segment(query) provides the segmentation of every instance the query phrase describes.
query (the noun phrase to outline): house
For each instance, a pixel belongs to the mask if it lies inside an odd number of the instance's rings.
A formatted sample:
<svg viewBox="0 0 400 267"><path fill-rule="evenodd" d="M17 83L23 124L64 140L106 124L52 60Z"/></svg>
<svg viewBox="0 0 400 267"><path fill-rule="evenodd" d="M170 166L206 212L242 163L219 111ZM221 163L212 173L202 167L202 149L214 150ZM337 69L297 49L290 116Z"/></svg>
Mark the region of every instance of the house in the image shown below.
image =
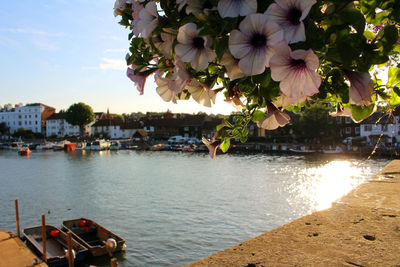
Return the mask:
<svg viewBox="0 0 400 267"><path fill-rule="evenodd" d="M28 104L24 106L21 104L13 106L7 104L4 108L0 109L0 122L4 122L9 128L11 133L13 133L20 129L30 130L35 133L39 133L46 134L46 119L55 113L55 108L39 103L35 103L31 104Z"/></svg>
<svg viewBox="0 0 400 267"><path fill-rule="evenodd" d="M387 113L376 112L368 118L361 122L360 132L360 136L366 138L367 142L374 144L380 139L380 142L385 143L400 142L400 121L399 123L400 116L397 114L391 115Z"/></svg>
<svg viewBox="0 0 400 267"><path fill-rule="evenodd" d="M80 130L79 126L75 125L72 125L66 121L66 114L65 112L61 112L59 113L55 113L51 115L51 116L47 118L46 129L46 136L54 136L54 135L58 137L69 136L79 136L80 134ZM87 135L90 135L90 129L91 131L90 125L92 124L90 124L86 126L85 125L84 130Z"/></svg>
<svg viewBox="0 0 400 267"><path fill-rule="evenodd" d="M139 122L128 122L126 123L118 119L103 119L94 123L91 127L91 131L93 136L97 136L108 137L112 139L128 138L132 138L139 129L143 130L143 125Z"/></svg>

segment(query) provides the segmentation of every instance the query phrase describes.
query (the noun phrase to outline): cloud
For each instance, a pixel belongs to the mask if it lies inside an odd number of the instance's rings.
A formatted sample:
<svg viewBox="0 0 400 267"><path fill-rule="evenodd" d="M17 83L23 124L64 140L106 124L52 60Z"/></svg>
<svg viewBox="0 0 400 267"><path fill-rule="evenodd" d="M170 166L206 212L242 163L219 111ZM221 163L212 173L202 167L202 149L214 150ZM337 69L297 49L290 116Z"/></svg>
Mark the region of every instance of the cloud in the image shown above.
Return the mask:
<svg viewBox="0 0 400 267"><path fill-rule="evenodd" d="M83 65L82 70L99 70L97 69L104 70L125 70L127 69L126 60L107 58L102 58L103 63L101 63L97 66L84 66Z"/></svg>
<svg viewBox="0 0 400 267"><path fill-rule="evenodd" d="M35 35L46 36L51 36L60 37L65 35L65 34L61 32L57 33L51 33L41 30L29 28L10 28L6 30L12 33L23 33Z"/></svg>
<svg viewBox="0 0 400 267"><path fill-rule="evenodd" d="M104 53L126 53L127 51L127 49L122 48L120 49L108 49L104 50Z"/></svg>
<svg viewBox="0 0 400 267"><path fill-rule="evenodd" d="M57 51L59 48L54 44L48 41L42 40L34 40L33 39L32 44L42 50L49 51Z"/></svg>

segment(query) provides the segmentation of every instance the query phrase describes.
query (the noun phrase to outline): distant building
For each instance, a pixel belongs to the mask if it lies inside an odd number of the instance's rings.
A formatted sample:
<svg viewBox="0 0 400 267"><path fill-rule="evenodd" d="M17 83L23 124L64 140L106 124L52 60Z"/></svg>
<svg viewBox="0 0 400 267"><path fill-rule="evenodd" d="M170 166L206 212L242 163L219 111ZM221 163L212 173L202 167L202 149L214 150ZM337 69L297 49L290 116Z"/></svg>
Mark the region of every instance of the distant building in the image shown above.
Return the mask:
<svg viewBox="0 0 400 267"><path fill-rule="evenodd" d="M39 103L35 103L33 104L28 104L24 106L20 105L16 105L14 108L8 105L4 108L0 110L0 122L5 122L10 129L10 133L14 133L19 129L32 130L32 132L46 134L46 119L50 116L55 113L55 108Z"/></svg>
<svg viewBox="0 0 400 267"><path fill-rule="evenodd" d="M118 119L103 119L94 123L91 127L91 131L92 135L97 136L110 137L108 138L117 139L132 138L138 130L143 130L143 125L139 122L131 122L125 123Z"/></svg>
<svg viewBox="0 0 400 267"><path fill-rule="evenodd" d="M54 136L54 135L58 137L69 136L78 136L80 135L80 131L79 126L69 124L66 120L66 115L65 111L60 113L56 113L52 114L48 119L47 117L46 130L46 136ZM90 134L90 125L89 125L85 127L85 132L86 134Z"/></svg>
<svg viewBox="0 0 400 267"><path fill-rule="evenodd" d="M400 121L399 123L400 116L395 114L392 117L385 113L378 112L373 114L365 120L361 122L360 136L366 138L367 142L370 142L374 144L380 139L382 143L400 142Z"/></svg>

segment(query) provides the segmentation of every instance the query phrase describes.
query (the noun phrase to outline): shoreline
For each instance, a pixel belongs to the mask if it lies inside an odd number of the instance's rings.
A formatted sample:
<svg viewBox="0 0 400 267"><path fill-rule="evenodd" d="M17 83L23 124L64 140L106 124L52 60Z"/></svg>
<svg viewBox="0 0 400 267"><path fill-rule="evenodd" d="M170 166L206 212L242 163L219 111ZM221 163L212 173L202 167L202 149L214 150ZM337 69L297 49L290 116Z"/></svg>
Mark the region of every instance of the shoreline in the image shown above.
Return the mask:
<svg viewBox="0 0 400 267"><path fill-rule="evenodd" d="M249 240L191 263L185 266L306 266L399 266L400 260L400 160L393 160L369 181L360 185L341 198L332 203L330 208L307 215Z"/></svg>

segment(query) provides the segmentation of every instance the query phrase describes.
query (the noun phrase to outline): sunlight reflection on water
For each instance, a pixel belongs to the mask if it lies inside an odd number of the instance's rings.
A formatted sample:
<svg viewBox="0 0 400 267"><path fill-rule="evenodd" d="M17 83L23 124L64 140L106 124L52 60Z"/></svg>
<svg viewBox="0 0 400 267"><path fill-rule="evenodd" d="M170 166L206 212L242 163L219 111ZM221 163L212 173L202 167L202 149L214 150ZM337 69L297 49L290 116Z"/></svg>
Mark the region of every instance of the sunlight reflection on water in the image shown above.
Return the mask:
<svg viewBox="0 0 400 267"><path fill-rule="evenodd" d="M332 161L324 165L300 170L298 177L298 181L290 186L289 191L297 198L302 199L309 204L310 212L317 210L322 210L330 207L335 200L343 196L360 184L368 180L364 173L369 173L369 167L361 167L356 164L344 160L342 161Z"/></svg>

